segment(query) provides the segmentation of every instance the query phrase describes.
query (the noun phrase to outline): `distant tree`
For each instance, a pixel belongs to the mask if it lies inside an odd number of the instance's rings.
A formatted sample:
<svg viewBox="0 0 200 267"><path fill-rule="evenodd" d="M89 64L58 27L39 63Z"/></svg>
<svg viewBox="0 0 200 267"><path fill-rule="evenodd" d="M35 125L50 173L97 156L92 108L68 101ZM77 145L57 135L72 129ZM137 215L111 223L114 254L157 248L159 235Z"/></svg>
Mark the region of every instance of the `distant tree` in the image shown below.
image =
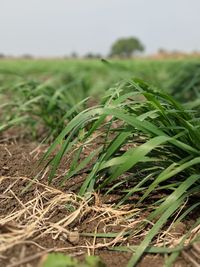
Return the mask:
<svg viewBox="0 0 200 267"><path fill-rule="evenodd" d="M90 59L96 58L94 57L96 56L92 53L91 52L87 53L84 57Z"/></svg>
<svg viewBox="0 0 200 267"><path fill-rule="evenodd" d="M144 47L140 40L134 37L129 37L131 38L123 38L119 39L113 44L111 48L110 54L111 58L112 56L116 56L128 58L132 56L135 52L142 52L144 51Z"/></svg>
<svg viewBox="0 0 200 267"><path fill-rule="evenodd" d="M74 59L78 58L78 54L76 52L72 52L70 56L70 57Z"/></svg>
<svg viewBox="0 0 200 267"><path fill-rule="evenodd" d="M24 59L29 59L27 60L33 59L33 56L30 54L26 54L22 55L23 60Z"/></svg>
<svg viewBox="0 0 200 267"><path fill-rule="evenodd" d="M101 57L102 59L102 55L99 53L97 53L96 56L96 58L100 59Z"/></svg>
<svg viewBox="0 0 200 267"><path fill-rule="evenodd" d="M166 50L163 48L159 48L158 51L159 54L167 54L167 50Z"/></svg>
<svg viewBox="0 0 200 267"><path fill-rule="evenodd" d="M0 59L6 58L4 57L6 56L2 53L0 53Z"/></svg>
<svg viewBox="0 0 200 267"><path fill-rule="evenodd" d="M98 54L94 54L90 52L88 53L87 53L84 57L88 59L100 59L102 57L101 54L96 53Z"/></svg>

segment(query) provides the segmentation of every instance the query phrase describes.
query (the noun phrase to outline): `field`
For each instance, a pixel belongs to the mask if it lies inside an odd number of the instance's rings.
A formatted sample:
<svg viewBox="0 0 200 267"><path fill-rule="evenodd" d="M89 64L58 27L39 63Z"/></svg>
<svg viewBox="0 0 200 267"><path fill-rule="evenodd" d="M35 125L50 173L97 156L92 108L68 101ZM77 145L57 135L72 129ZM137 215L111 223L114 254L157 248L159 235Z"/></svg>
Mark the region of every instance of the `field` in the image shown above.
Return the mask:
<svg viewBox="0 0 200 267"><path fill-rule="evenodd" d="M83 60L27 60L1 59L0 64L0 266L13 267L50 267L83 266L87 267L178 266L200 266L200 131L200 65L197 60L149 60L141 59L129 61Z"/></svg>

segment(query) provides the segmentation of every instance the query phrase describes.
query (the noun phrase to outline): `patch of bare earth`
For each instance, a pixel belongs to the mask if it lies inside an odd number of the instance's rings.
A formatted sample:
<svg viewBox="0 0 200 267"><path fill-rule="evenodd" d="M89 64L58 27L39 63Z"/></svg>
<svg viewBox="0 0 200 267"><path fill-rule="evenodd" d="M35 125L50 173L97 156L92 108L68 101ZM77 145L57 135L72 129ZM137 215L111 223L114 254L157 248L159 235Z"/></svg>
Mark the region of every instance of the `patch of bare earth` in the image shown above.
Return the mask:
<svg viewBox="0 0 200 267"><path fill-rule="evenodd" d="M111 251L113 247L119 245L125 246L132 245L137 245L144 237L146 233L145 231L138 233L134 231L135 227L145 218L145 211L137 209L132 205L125 205L119 208L114 207L113 203L116 196L112 195L106 198L98 194L94 194L87 198L81 198L76 193L76 185L83 180L85 174L70 182L63 188L53 185L49 186L46 177L42 174L33 179L38 174L37 163L46 149L46 145L39 145L35 143L19 141L17 138L4 137L0 143L0 266L11 267L36 267L44 256L48 253L54 251L66 253L81 259L86 255L99 255L108 267L125 267L133 253ZM177 261L175 266L195 266L194 261L198 263L200 253L198 245L188 248ZM186 225L182 224L173 232L167 233L160 238L157 243L162 245L162 240L166 239L168 244L172 246L174 241L178 242L181 236L186 229ZM164 261L164 257L157 255L145 255L138 265L141 267L154 266L163 266ZM96 236L99 233L103 234L108 233L116 233L112 238ZM60 170L60 175L67 170L64 164ZM134 234L130 236L125 234L130 231Z"/></svg>

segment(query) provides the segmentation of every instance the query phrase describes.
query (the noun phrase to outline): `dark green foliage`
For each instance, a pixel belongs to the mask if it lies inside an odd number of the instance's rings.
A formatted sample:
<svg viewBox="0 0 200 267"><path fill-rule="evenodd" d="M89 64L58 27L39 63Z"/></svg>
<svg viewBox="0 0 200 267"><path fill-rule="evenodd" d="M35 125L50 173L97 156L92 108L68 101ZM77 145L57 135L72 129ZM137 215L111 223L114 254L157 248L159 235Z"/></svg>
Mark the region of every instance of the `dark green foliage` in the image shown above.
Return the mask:
<svg viewBox="0 0 200 267"><path fill-rule="evenodd" d="M134 37L129 37L131 38L122 38L118 40L112 45L110 54L111 58L113 56L117 56L127 58L131 57L135 52L142 52L144 51L144 47L142 43L138 39Z"/></svg>

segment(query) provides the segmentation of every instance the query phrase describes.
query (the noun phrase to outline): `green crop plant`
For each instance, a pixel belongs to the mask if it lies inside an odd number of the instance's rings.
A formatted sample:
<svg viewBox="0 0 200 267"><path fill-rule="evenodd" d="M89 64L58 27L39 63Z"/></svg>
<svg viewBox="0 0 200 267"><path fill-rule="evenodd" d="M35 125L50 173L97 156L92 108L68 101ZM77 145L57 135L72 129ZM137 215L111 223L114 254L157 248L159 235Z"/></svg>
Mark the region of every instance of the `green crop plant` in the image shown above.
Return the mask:
<svg viewBox="0 0 200 267"><path fill-rule="evenodd" d="M120 84L108 92L102 105L86 109L69 122L50 147L42 160L46 161L59 144L59 151L48 163L51 167L49 182L53 179L64 154L73 150L74 154L71 167L62 179L61 183L78 175L83 171L88 174L80 188L79 194L88 195L97 189L106 194L117 192L121 197L118 201L117 205L125 203L135 194L139 194L140 198L137 205L144 205L148 198L157 193L161 198L152 205L150 214L146 220L155 223L132 257L128 266L134 266L138 261L156 235L177 212L184 203L198 194L200 189L200 121L196 110L188 110L185 106L180 104L172 97L163 91L157 90L140 80L136 79ZM81 150L90 145L95 146L95 150L86 158L80 161ZM179 218L183 219L194 208L200 204L198 201L191 207L187 207ZM99 142L98 136L102 136Z"/></svg>
<svg viewBox="0 0 200 267"><path fill-rule="evenodd" d="M82 110L83 110L86 105L86 99L85 98L87 94L83 93L80 96L80 98L76 98L73 91L74 87L76 86L74 82L65 86L63 85L56 89L52 86L47 84L43 84L33 81L25 81L14 85L12 89L14 93L12 99L5 103L4 104L4 122L0 129L0 130L23 121L26 126L30 126L33 132L37 132L37 127L41 125L44 129L48 135L53 136L59 133L64 126L64 125Z"/></svg>

